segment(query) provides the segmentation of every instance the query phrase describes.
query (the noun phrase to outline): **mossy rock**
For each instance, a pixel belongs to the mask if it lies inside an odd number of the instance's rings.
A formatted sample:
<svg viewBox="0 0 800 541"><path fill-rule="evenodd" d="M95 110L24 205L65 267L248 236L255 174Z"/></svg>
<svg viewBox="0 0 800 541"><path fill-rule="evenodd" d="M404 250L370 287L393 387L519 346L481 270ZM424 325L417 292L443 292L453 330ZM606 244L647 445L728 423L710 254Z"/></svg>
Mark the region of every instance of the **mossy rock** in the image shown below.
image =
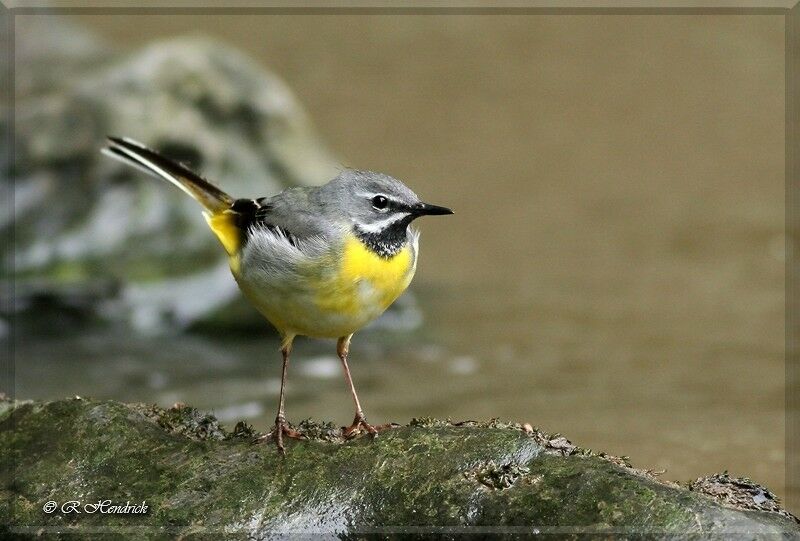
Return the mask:
<svg viewBox="0 0 800 541"><path fill-rule="evenodd" d="M288 442L286 457L280 456L273 445L254 443L259 434L242 422L230 433L212 416L183 405L170 409L77 398L51 402L4 402L0 408L0 458L4 472L0 518L6 535L77 534L102 533L120 537L149 538L202 537L267 538L301 534L324 534L331 537L361 538L367 536L454 537L464 533L513 537L540 533L560 533L574 538L585 532L609 534L694 534L699 538L730 534L799 536L800 528L795 518L779 508L769 491L748 481L716 476L686 487L660 481L654 474L631 468L625 460L580 449L561 436L551 436L530 427L496 422L456 424L428 419L383 431L377 439L361 437L345 442L333 425L304 422L300 428L309 439ZM47 501L92 503L104 500L118 505L147 503L147 514L43 513ZM714 482L725 484L725 498L715 498Z"/></svg>

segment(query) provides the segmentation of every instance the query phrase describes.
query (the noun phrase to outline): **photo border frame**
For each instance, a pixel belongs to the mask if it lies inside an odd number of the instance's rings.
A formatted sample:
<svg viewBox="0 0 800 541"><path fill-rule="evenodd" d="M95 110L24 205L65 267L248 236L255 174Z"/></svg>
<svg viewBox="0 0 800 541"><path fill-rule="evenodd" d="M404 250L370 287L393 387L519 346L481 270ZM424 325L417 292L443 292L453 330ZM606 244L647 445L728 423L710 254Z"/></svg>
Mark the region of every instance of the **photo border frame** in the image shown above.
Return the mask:
<svg viewBox="0 0 800 541"><path fill-rule="evenodd" d="M800 268L798 264L800 227L800 83L800 0L773 1L745 0L680 2L623 0L606 2L603 6L578 0L521 1L489 6L474 1L460 3L383 1L374 4L333 2L260 2L256 1L220 4L212 1L198 7L199 1L174 1L137 7L133 2L94 2L90 8L84 0L18 1L0 1L0 22L5 28L4 54L7 58L6 86L8 121L1 136L6 152L6 175L12 181L0 186L0 196L7 206L7 216L14 216L13 188L15 147L15 16L20 15L96 14L101 15L220 15L225 14L326 15L418 15L422 14L457 15L505 14L548 15L783 15L785 20L785 376L785 453L786 507L797 512L800 508L800 298ZM0 364L0 372L9 384L10 398L15 399L14 332L15 325L12 306L15 292L13 258L9 258L5 271L11 280L3 284L0 294L0 309L11 316L3 338L5 358ZM9 246L15 246L14 220L2 240ZM491 533L484 528L462 529L457 532L437 531L431 533ZM495 533L531 533L531 529L496 528ZM426 533L390 527L386 530L365 533ZM542 533L568 533L565 529L542 528Z"/></svg>

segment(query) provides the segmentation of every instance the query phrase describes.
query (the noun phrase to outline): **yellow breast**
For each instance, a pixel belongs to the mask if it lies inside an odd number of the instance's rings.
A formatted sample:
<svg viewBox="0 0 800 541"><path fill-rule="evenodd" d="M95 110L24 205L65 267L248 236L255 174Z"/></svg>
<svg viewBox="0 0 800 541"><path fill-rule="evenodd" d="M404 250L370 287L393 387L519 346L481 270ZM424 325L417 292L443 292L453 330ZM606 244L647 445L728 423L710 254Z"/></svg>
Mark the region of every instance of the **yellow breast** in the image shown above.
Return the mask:
<svg viewBox="0 0 800 541"><path fill-rule="evenodd" d="M371 250L367 246L354 236L350 236L346 242L343 257L341 269L341 279L350 282L368 281L379 294L387 307L406 289L411 279L410 272L414 255L409 245L390 258L381 257Z"/></svg>
<svg viewBox="0 0 800 541"><path fill-rule="evenodd" d="M345 242L338 271L334 279L321 289L317 298L317 304L321 309L342 314L363 315L370 319L382 313L408 286L414 274L415 262L415 254L411 244L405 247L392 257L386 258L379 256L353 235L349 235Z"/></svg>

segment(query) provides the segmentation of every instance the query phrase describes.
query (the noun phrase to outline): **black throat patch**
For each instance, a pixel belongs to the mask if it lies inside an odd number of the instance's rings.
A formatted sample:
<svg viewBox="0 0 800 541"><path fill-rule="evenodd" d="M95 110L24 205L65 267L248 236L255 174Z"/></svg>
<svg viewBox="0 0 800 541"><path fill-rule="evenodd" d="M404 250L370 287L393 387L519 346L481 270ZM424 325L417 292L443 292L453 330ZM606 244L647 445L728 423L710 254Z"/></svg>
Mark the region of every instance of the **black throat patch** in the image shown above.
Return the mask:
<svg viewBox="0 0 800 541"><path fill-rule="evenodd" d="M366 232L357 225L354 226L354 234L372 251L381 257L388 259L394 256L402 250L407 243L408 239L407 229L414 217L409 216L391 224L379 232Z"/></svg>

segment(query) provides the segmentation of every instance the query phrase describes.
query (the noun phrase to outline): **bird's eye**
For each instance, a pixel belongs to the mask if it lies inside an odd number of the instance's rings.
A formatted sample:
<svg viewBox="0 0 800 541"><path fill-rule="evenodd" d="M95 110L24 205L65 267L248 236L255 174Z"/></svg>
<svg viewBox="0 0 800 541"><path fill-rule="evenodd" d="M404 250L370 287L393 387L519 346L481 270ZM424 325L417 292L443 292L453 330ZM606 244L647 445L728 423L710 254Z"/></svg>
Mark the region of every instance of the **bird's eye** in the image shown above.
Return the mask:
<svg viewBox="0 0 800 541"><path fill-rule="evenodd" d="M372 204L375 209L382 210L386 209L388 206L388 200L385 196L377 195L371 199Z"/></svg>

